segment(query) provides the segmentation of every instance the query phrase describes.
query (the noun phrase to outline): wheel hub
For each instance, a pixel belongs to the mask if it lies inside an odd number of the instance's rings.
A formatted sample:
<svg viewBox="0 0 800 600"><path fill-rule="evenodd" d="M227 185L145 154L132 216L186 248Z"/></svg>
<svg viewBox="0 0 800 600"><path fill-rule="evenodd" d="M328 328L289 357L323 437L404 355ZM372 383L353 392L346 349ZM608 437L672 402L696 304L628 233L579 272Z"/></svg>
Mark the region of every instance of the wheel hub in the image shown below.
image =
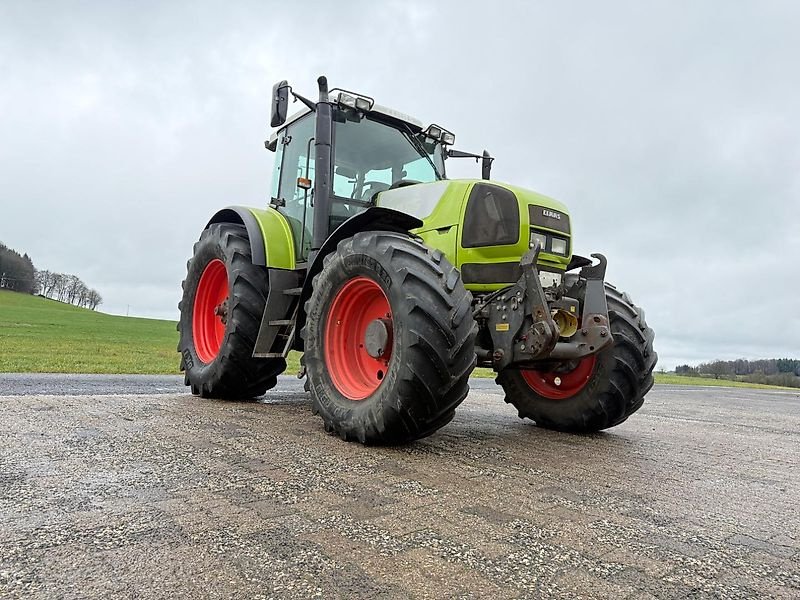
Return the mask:
<svg viewBox="0 0 800 600"><path fill-rule="evenodd" d="M379 359L386 355L390 348L392 333L391 324L391 320L384 318L379 318L370 322L365 332L364 347L371 358Z"/></svg>
<svg viewBox="0 0 800 600"><path fill-rule="evenodd" d="M214 310L214 315L218 316L223 325L227 324L228 310L228 297L223 302L216 306Z"/></svg>

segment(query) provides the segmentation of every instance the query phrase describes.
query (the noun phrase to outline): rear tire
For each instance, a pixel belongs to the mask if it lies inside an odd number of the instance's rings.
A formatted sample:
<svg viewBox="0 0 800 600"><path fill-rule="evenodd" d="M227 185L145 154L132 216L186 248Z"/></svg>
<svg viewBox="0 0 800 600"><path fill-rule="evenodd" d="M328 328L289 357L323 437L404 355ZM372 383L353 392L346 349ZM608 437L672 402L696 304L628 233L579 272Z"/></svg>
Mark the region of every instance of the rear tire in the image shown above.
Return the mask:
<svg viewBox="0 0 800 600"><path fill-rule="evenodd" d="M313 400L313 411L322 417L326 431L337 434L343 439L369 443L403 443L429 435L448 423L469 391L468 379L476 363L474 347L477 327L471 313L472 296L464 287L459 273L439 251L430 249L406 234L384 231L361 232L339 243L337 250L325 258L323 269L313 280L313 293L306 305L307 320L302 332L305 348L303 359ZM380 358L369 353L365 335L366 327L376 322L382 336Z"/></svg>
<svg viewBox="0 0 800 600"><path fill-rule="evenodd" d="M553 374L544 374L534 380L533 373L524 374L519 369L507 369L500 373L496 380L506 392L505 401L518 409L520 418L530 418L540 427L569 432L592 432L612 427L621 423L642 406L645 395L653 385L652 373L658 357L653 349L654 331L646 325L643 310L635 306L627 294L620 292L607 283L605 289L609 312L610 326L614 341L613 345L575 365L572 370L561 375L559 383L563 386L568 380L574 391L566 393L554 387L547 389Z"/></svg>
<svg viewBox="0 0 800 600"><path fill-rule="evenodd" d="M264 310L268 288L268 277L265 267L252 264L250 244L245 227L237 224L223 223L212 225L202 233L194 248L194 255L187 264L187 276L183 283L183 297L178 306L180 310L178 350L181 354L181 368L185 373L185 384L191 387L192 393L202 397L226 399L242 399L260 396L277 383L277 375L285 370L286 364L283 359L264 359L251 357ZM226 312L223 320L216 312Z"/></svg>

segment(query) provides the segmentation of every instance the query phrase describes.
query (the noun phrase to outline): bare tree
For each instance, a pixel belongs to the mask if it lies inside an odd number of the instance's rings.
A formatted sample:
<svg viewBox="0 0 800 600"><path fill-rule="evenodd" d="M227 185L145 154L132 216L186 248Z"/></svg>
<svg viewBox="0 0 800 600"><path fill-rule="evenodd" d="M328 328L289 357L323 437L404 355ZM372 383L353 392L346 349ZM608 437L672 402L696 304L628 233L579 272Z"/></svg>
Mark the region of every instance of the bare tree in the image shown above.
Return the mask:
<svg viewBox="0 0 800 600"><path fill-rule="evenodd" d="M75 306L86 307L87 305L89 290L85 284L81 281L77 287L76 297L74 302Z"/></svg>
<svg viewBox="0 0 800 600"><path fill-rule="evenodd" d="M52 294L50 297L59 301L64 301L66 296L66 287L68 283L66 274L60 273L53 273L54 281Z"/></svg>
<svg viewBox="0 0 800 600"><path fill-rule="evenodd" d="M53 280L53 274L48 270L37 270L35 274L36 284L39 293L44 296L48 296L52 290Z"/></svg>
<svg viewBox="0 0 800 600"><path fill-rule="evenodd" d="M717 360L709 363L704 363L699 365L698 369L701 373L713 375L716 380L726 375L731 375L734 371L732 364L725 361Z"/></svg>
<svg viewBox="0 0 800 600"><path fill-rule="evenodd" d="M92 310L96 309L98 305L102 303L102 298L96 290L92 289L93 290L89 290L88 297L88 302L87 307Z"/></svg>
<svg viewBox="0 0 800 600"><path fill-rule="evenodd" d="M84 285L82 281L77 276L73 275L67 275L66 301L71 304L75 304L80 292L80 287Z"/></svg>

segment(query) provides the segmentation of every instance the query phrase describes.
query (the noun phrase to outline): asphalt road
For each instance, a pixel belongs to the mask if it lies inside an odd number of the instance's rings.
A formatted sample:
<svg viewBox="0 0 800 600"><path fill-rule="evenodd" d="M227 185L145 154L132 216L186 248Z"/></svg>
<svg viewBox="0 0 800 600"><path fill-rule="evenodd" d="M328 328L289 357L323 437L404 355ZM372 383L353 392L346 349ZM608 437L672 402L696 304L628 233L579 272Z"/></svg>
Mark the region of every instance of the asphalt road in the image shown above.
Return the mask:
<svg viewBox="0 0 800 600"><path fill-rule="evenodd" d="M210 597L277 598L538 597L703 598L800 597L800 398L793 392L656 386L639 414L607 433L579 437L544 431L518 419L490 381L479 382L450 425L426 440L400 448L371 448L345 443L324 433L296 379L286 378L260 402L222 402L191 398L175 378L34 378L0 376L0 597Z"/></svg>
<svg viewBox="0 0 800 600"><path fill-rule="evenodd" d="M0 396L53 395L65 396L78 395L132 395L179 394L184 393L187 389L183 382L183 377L178 375L107 375L40 374L16 373L8 374L0 373ZM294 387L289 387L293 382L291 378L286 377L281 389L290 389L294 392Z"/></svg>

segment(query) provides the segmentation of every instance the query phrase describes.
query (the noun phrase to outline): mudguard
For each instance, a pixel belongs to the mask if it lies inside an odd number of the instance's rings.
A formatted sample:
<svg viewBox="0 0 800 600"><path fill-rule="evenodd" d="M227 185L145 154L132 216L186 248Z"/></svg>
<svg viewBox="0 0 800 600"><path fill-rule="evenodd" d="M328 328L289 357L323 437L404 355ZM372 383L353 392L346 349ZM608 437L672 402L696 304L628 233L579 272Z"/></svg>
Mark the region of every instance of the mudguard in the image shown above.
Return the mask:
<svg viewBox="0 0 800 600"><path fill-rule="evenodd" d="M215 223L239 223L246 227L251 247L252 259L253 264L278 269L287 269L292 270L296 268L295 248L291 227L283 215L273 208L260 209L241 206L231 206L217 212L207 224L206 228Z"/></svg>

